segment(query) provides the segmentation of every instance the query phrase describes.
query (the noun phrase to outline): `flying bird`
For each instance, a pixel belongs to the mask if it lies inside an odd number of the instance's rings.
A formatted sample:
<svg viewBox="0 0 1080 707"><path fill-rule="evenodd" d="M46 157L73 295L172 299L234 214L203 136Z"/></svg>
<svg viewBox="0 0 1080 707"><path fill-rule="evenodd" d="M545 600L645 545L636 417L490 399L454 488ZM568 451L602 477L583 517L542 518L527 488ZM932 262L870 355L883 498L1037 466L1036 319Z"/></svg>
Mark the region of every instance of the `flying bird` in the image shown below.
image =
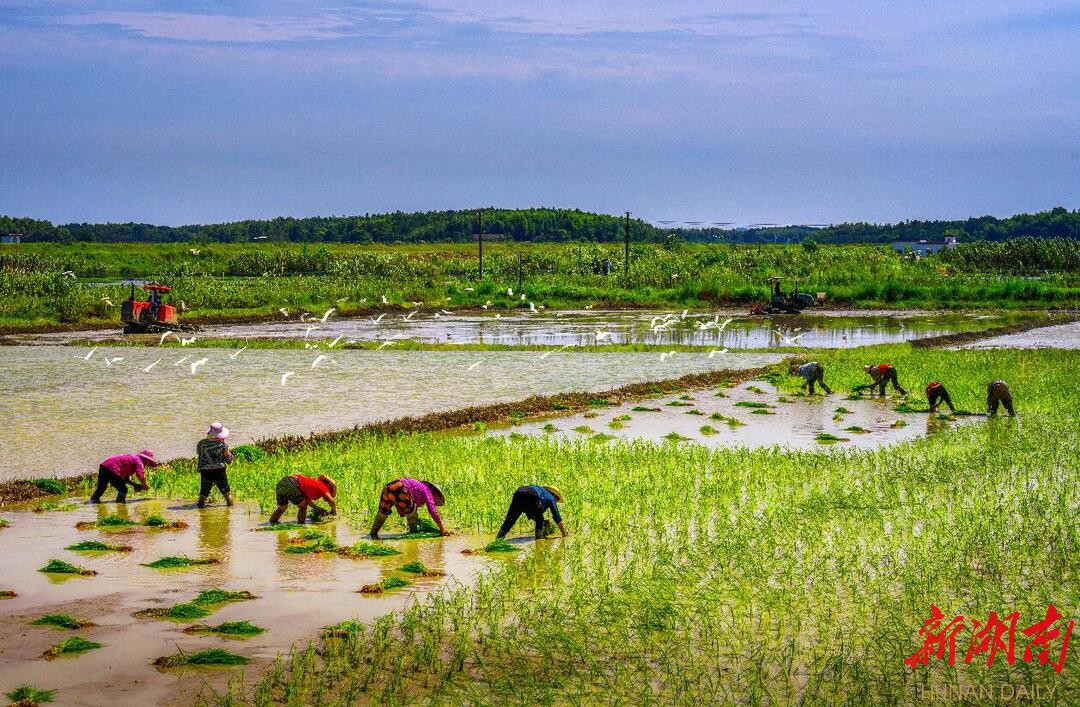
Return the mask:
<svg viewBox="0 0 1080 707"><path fill-rule="evenodd" d="M407 322L411 321L412 317L416 315L419 311L420 310L414 310L407 315L400 315L403 320Z"/></svg>
<svg viewBox="0 0 1080 707"><path fill-rule="evenodd" d="M604 341L611 341L612 332L600 330L595 330L595 339L597 343Z"/></svg>
<svg viewBox="0 0 1080 707"><path fill-rule="evenodd" d="M98 347L94 347L83 357L76 356L75 358L81 358L84 360L89 361L90 359L98 349Z"/></svg>
<svg viewBox="0 0 1080 707"><path fill-rule="evenodd" d="M198 368L207 363L208 359L204 357L190 364L191 375L194 375L198 369Z"/></svg>
<svg viewBox="0 0 1080 707"><path fill-rule="evenodd" d="M191 344L196 341L196 336L191 337L186 339L178 337L180 342L182 346L186 346Z"/></svg>
<svg viewBox="0 0 1080 707"><path fill-rule="evenodd" d="M482 359L480 360L479 360L467 367L466 372L470 372L480 365L482 363Z"/></svg>
<svg viewBox="0 0 1080 707"><path fill-rule="evenodd" d="M305 339L308 338L312 331L318 330L320 327L313 325L309 325L306 330L305 333Z"/></svg>
<svg viewBox="0 0 1080 707"><path fill-rule="evenodd" d="M369 318L374 324L378 324L386 315L386 313L382 313L376 318Z"/></svg>
<svg viewBox="0 0 1080 707"><path fill-rule="evenodd" d="M110 358L106 357L103 359L107 367L111 367L115 363L117 363L123 360L123 357L118 357Z"/></svg>
<svg viewBox="0 0 1080 707"><path fill-rule="evenodd" d="M179 338L174 332L170 331L166 331L162 333L162 334L159 340L159 346L163 345L164 340L171 335L175 337L179 340Z"/></svg>
<svg viewBox="0 0 1080 707"><path fill-rule="evenodd" d="M142 369L143 371L144 372L149 373L162 359L160 358L146 367Z"/></svg>
<svg viewBox="0 0 1080 707"><path fill-rule="evenodd" d="M375 350L380 350L386 347L387 346L392 345L395 343L395 339L389 339L380 344L380 346Z"/></svg>
<svg viewBox="0 0 1080 707"><path fill-rule="evenodd" d="M726 348L719 350L711 350L707 358L712 359L716 354L723 355L728 353L728 349Z"/></svg>
<svg viewBox="0 0 1080 707"><path fill-rule="evenodd" d="M62 276L66 276L74 279L76 276L74 272L69 270L67 270L62 272Z"/></svg>
<svg viewBox="0 0 1080 707"><path fill-rule="evenodd" d="M247 346L245 346L235 351L228 354L229 358L235 360L239 355L242 351L246 350Z"/></svg>
<svg viewBox="0 0 1080 707"><path fill-rule="evenodd" d="M332 307L325 311L323 316L318 319L321 323L325 324L330 316L337 310Z"/></svg>
<svg viewBox="0 0 1080 707"><path fill-rule="evenodd" d="M381 300L382 304L388 304L388 301L385 295L381 295Z"/></svg>
<svg viewBox="0 0 1080 707"><path fill-rule="evenodd" d="M315 369L322 361L327 359L329 357L325 355L318 355L314 360L311 365L311 369Z"/></svg>
<svg viewBox="0 0 1080 707"><path fill-rule="evenodd" d="M177 366L178 366L182 363L187 360L192 356L188 355L187 355L178 360L172 365Z"/></svg>
<svg viewBox="0 0 1080 707"><path fill-rule="evenodd" d="M289 313L287 309L283 307L276 310L280 313L285 317L289 317Z"/></svg>
<svg viewBox="0 0 1080 707"><path fill-rule="evenodd" d="M280 380L280 385L285 386L288 379L296 373L292 371L289 371L282 374Z"/></svg>
<svg viewBox="0 0 1080 707"><path fill-rule="evenodd" d="M106 296L101 298L101 302L102 300L107 306L111 307L115 306L113 302Z"/></svg>
<svg viewBox="0 0 1080 707"><path fill-rule="evenodd" d="M566 344L561 346L556 349L550 350L546 352L539 356L539 360L544 360L554 353L559 352L568 348L572 346L572 344Z"/></svg>
<svg viewBox="0 0 1080 707"><path fill-rule="evenodd" d="M720 324L718 329L718 333L723 332L726 327L732 322L734 318L727 318L724 322ZM718 319L718 314L717 317Z"/></svg>
<svg viewBox="0 0 1080 707"><path fill-rule="evenodd" d="M338 344L340 342L344 335L339 335L339 336L332 340L333 341L328 342L328 348L332 348Z"/></svg>

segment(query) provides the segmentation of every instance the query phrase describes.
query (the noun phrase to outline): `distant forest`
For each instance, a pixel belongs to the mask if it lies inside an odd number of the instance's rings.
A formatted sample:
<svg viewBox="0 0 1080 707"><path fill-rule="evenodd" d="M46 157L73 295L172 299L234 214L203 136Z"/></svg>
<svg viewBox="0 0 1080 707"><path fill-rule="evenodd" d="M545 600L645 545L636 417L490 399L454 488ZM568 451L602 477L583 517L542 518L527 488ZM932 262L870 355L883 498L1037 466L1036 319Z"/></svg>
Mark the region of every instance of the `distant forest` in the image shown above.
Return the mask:
<svg viewBox="0 0 1080 707"><path fill-rule="evenodd" d="M137 223L73 224L56 225L44 220L0 216L0 234L21 233L26 241L63 242L131 242L154 243L183 242L243 242L260 241L298 243L335 242L369 244L463 243L473 241L477 230L477 210L462 210L300 218L281 217L270 220L248 220L230 223L171 227ZM634 241L662 242L673 238L688 242L727 243L795 243L810 239L820 243L886 243L898 240L940 240L945 236L955 236L961 241L998 241L1022 238L1064 238L1080 240L1080 210L1072 211L1059 207L1049 211L998 218L986 216L959 221L909 221L893 224L847 223L824 227L786 226L759 228L661 228L640 220L631 220L631 236ZM564 209L492 209L483 209L483 231L489 238L521 242L612 242L624 238L624 217Z"/></svg>

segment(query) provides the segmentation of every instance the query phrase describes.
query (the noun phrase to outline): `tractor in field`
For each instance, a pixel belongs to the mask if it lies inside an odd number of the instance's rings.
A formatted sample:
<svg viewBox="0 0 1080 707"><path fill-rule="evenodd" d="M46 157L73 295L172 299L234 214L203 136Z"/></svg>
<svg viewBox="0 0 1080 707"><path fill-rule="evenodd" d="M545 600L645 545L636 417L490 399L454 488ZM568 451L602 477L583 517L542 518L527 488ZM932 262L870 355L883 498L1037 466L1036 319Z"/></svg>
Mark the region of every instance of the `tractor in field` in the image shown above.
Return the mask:
<svg viewBox="0 0 1080 707"><path fill-rule="evenodd" d="M755 305L751 310L751 315L779 314L800 314L805 308L822 305L825 298L825 292L818 293L816 298L809 293L799 291L798 280L796 280L792 292L786 296L781 290L781 278L774 276L767 279L772 288L773 293L769 303Z"/></svg>
<svg viewBox="0 0 1080 707"><path fill-rule="evenodd" d="M131 296L121 304L121 319L124 325L124 333L159 333L167 331L193 331L197 327L178 323L176 307L165 303L162 296L171 292L171 287L159 284L145 284L142 288L148 292L147 300L136 300L135 295L135 284L131 283Z"/></svg>

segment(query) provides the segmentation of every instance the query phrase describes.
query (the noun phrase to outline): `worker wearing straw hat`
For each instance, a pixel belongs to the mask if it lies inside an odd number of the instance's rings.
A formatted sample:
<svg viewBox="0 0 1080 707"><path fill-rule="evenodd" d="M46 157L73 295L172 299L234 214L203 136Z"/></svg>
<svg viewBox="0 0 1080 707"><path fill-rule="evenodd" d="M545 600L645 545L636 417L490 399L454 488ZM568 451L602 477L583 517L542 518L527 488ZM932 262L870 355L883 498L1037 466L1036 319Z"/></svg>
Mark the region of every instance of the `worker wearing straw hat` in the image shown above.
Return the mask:
<svg viewBox="0 0 1080 707"><path fill-rule="evenodd" d="M316 512L327 512L314 503L324 499L329 507L329 514L337 514L336 497L337 485L329 476L321 475L317 478L308 477L302 474L294 474L282 478L276 485L275 492L277 507L268 520L271 525L277 524L291 502L297 506L297 523L302 524L306 522L309 508Z"/></svg>
<svg viewBox="0 0 1080 707"><path fill-rule="evenodd" d="M989 416L995 416L1000 405L1004 407L1009 416L1014 416L1013 400L1007 383L1003 380L998 379L988 384L987 397L988 412Z"/></svg>
<svg viewBox="0 0 1080 707"><path fill-rule="evenodd" d="M560 490L555 486L530 485L518 488L514 493L505 519L496 538L504 538L523 514L535 523L535 540L543 539L554 532L549 521L544 519L545 511L550 510L554 521L564 538L568 535L556 503L563 500Z"/></svg>
<svg viewBox="0 0 1080 707"><path fill-rule="evenodd" d="M200 480L198 507L205 508L211 491L214 486L219 489L227 505L232 506L233 502L226 472L227 465L233 460L233 455L226 442L231 432L219 422L215 422L206 430L205 437L198 442L196 447Z"/></svg>
<svg viewBox="0 0 1080 707"><path fill-rule="evenodd" d="M125 503L128 483L137 490L144 491L150 487L146 484L145 473L146 467L155 467L159 465L155 459L152 450L144 449L136 454L115 455L105 460L99 465L97 485L89 500L93 503L99 503L104 492L111 485L118 493L116 503ZM137 481L130 480L132 476L136 477Z"/></svg>
<svg viewBox="0 0 1080 707"><path fill-rule="evenodd" d="M864 366L864 371L871 377L872 383L870 383L871 396L875 387L879 387L880 395L884 397L887 383L891 383L895 391L903 395L907 395L907 391L899 384L896 368L886 362L871 366Z"/></svg>
<svg viewBox="0 0 1080 707"><path fill-rule="evenodd" d="M385 485L380 496L379 506L370 531L370 536L374 539L378 539L378 534L392 510L396 510L399 516L405 517L410 533L419 529L419 506L426 506L432 518L437 525L442 536L448 536L452 533L447 530L436 507L445 505L445 496L440 488L432 482L408 478L399 478Z"/></svg>

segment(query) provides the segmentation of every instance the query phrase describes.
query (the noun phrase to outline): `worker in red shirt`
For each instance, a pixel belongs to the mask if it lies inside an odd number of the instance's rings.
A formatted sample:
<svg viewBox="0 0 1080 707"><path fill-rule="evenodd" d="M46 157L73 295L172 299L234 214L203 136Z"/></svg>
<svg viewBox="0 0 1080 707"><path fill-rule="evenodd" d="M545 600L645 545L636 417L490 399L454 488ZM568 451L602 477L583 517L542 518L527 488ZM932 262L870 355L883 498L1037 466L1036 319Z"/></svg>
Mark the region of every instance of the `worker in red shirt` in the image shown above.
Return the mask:
<svg viewBox="0 0 1080 707"><path fill-rule="evenodd" d="M926 395L929 405L929 411L932 415L936 410L939 404L943 403L947 405L951 413L955 414L956 411L948 392L943 384L939 381L934 380L926 386Z"/></svg>
<svg viewBox="0 0 1080 707"><path fill-rule="evenodd" d="M283 477L278 483L275 490L277 507L269 519L270 525L277 524L291 502L298 507L297 523L302 524L306 522L308 508L323 511L315 502L324 499L329 506L329 513L336 514L336 482L324 475L314 478L299 474Z"/></svg>
<svg viewBox="0 0 1080 707"><path fill-rule="evenodd" d="M872 378L872 383L870 386L872 395L874 387L879 387L881 396L884 397L887 383L891 382L895 390L904 396L908 392L902 388L898 382L896 370L893 366L887 363L881 363L874 366L864 366L864 370Z"/></svg>

